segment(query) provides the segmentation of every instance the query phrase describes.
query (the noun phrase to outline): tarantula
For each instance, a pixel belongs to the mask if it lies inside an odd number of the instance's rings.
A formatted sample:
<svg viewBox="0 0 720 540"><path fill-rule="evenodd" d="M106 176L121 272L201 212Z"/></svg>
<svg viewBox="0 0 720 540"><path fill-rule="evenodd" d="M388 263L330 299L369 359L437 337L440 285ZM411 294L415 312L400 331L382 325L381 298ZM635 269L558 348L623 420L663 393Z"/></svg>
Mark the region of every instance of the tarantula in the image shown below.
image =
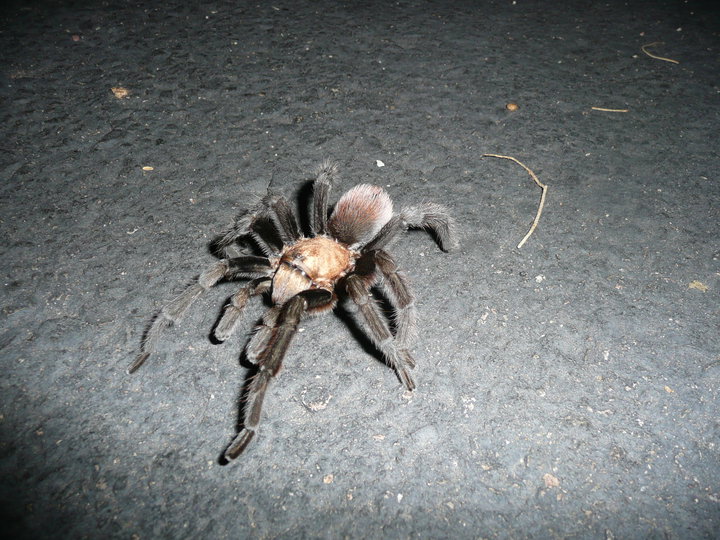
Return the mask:
<svg viewBox="0 0 720 540"><path fill-rule="evenodd" d="M269 192L255 207L237 217L234 224L216 243L224 258L204 270L194 283L161 310L145 332L140 353L128 369L128 374L136 371L154 351L158 338L164 329L180 321L194 300L221 280L246 279L250 281L231 297L214 329L214 338L223 343L236 329L243 309L251 297L269 292L272 306L264 315L245 348L245 357L258 368L246 385L242 413L242 428L225 451L224 457L228 462L239 456L251 441L259 424L263 400L269 383L275 377L303 315L321 313L333 309L339 297L349 297L356 306L368 336L408 390L416 388L408 369L416 365L408 349L415 333L414 298L407 279L386 249L407 228L422 228L431 231L443 252L457 246L454 221L443 206L433 203L405 207L394 215L392 200L382 188L367 184L356 185L341 197L330 214L328 204L329 192L337 173L336 165L325 161L318 170L313 186L312 235L303 236L287 199ZM265 255L230 256L232 244L248 237ZM394 310L393 332L371 290L376 284Z"/></svg>

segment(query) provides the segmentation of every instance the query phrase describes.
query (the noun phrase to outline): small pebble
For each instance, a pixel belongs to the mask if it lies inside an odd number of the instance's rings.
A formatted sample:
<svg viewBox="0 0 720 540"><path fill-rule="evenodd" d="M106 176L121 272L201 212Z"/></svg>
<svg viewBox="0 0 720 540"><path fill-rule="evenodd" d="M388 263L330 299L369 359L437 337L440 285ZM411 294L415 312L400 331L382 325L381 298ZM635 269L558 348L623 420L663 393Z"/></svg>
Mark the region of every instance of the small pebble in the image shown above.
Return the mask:
<svg viewBox="0 0 720 540"><path fill-rule="evenodd" d="M123 87L112 87L111 90L115 97L119 99L121 99L126 98L129 94L129 90Z"/></svg>

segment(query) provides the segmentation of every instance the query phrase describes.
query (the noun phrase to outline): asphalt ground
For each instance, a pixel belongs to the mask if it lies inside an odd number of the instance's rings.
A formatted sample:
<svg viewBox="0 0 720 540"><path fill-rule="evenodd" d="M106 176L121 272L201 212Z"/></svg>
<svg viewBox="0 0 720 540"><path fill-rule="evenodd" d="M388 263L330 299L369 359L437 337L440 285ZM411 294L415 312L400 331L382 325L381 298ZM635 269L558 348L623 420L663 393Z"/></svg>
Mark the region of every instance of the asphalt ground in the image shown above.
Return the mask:
<svg viewBox="0 0 720 540"><path fill-rule="evenodd" d="M4 526L17 538L718 538L720 529L720 353L719 12L702 2L528 2L184 2L13 2L0 14L0 213L3 289L0 323L0 499ZM448 206L462 230L460 249L446 255L423 231L411 231L391 249L416 291L419 334L414 345L416 390L409 394L345 311L303 320L277 380L269 388L259 435L237 461L223 466L221 455L237 432L241 391L249 370L240 357L253 325L269 305L253 301L238 334L222 345L210 339L223 305L239 284L222 283L198 300L182 323L166 332L155 355L133 375L125 374L152 316L212 261L211 242L270 185L306 217L309 184L320 161L335 160L342 172L331 198L359 183L380 184L400 207L431 200ZM538 226L520 249L540 204L541 189L520 165L485 153L515 157L549 187Z"/></svg>

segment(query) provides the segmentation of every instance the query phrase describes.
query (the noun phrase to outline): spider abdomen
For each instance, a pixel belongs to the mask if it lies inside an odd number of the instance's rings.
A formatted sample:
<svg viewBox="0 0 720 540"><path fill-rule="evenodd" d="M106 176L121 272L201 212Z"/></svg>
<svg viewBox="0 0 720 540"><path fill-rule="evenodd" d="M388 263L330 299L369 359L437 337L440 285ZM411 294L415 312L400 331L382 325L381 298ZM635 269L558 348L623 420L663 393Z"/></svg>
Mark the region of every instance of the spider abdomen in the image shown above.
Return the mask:
<svg viewBox="0 0 720 540"><path fill-rule="evenodd" d="M351 189L340 198L328 222L328 229L334 238L349 245L365 243L372 239L393 216L393 204L389 196L381 187L367 184L360 184Z"/></svg>
<svg viewBox="0 0 720 540"><path fill-rule="evenodd" d="M305 290L313 288L324 288L332 291L337 281L353 269L355 258L358 256L345 245L327 236L320 236L312 238L302 238L295 243L285 248L281 255L279 265L273 279L273 286L272 299L274 303L283 304L293 296Z"/></svg>

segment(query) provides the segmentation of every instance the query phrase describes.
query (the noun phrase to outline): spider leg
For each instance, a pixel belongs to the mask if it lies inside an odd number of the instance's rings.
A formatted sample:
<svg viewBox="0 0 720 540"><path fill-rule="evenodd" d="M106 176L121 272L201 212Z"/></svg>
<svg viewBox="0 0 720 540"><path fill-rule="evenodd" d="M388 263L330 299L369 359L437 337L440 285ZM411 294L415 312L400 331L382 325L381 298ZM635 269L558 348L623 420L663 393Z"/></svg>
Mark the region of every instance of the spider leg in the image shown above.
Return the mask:
<svg viewBox="0 0 720 540"><path fill-rule="evenodd" d="M278 231L281 239L284 245L292 244L300 238L299 228L292 208L284 197L269 194L263 199L266 205L272 211L270 216Z"/></svg>
<svg viewBox="0 0 720 540"><path fill-rule="evenodd" d="M382 250L374 251L375 262L383 277L381 284L382 290L387 296L395 311L395 338L399 350L406 352L408 358L412 359L407 351L416 334L416 321L415 300L406 276L400 272L396 263L390 254ZM415 367L413 362L410 367Z"/></svg>
<svg viewBox="0 0 720 540"><path fill-rule="evenodd" d="M434 203L425 203L403 208L401 212L388 221L373 239L363 247L363 252L382 249L390 245L397 237L401 233L410 228L420 228L425 229L433 233L441 249L447 252L459 246L455 222L444 206Z"/></svg>
<svg viewBox="0 0 720 540"><path fill-rule="evenodd" d="M188 287L176 298L164 306L154 318L143 338L140 353L126 371L130 374L135 372L155 350L158 339L167 328L181 321L188 309L197 298L223 278L228 279L246 277L270 276L272 269L270 261L264 257L250 256L243 256L230 259L225 259L218 261L201 273L197 280Z"/></svg>
<svg viewBox="0 0 720 540"><path fill-rule="evenodd" d="M457 231L454 219L449 214L445 207L435 203L429 202L421 204L403 208L401 212L401 215L409 228L422 228L433 232L442 250L447 252L458 247Z"/></svg>
<svg viewBox="0 0 720 540"><path fill-rule="evenodd" d="M371 282L357 274L352 274L347 278L346 288L350 297L359 308L361 314L367 326L369 336L380 351L388 364L393 368L403 384L409 390L415 389L415 384L407 368L412 367L415 363L407 350L399 350L388 325L375 299L373 299L370 292Z"/></svg>
<svg viewBox="0 0 720 540"><path fill-rule="evenodd" d="M255 329L245 348L245 355L248 361L253 364L257 364L259 355L267 346L273 335L276 322L282 306L276 305L266 311L262 318L261 322Z"/></svg>
<svg viewBox="0 0 720 540"><path fill-rule="evenodd" d="M269 212L266 199L262 199L250 209L240 214L236 217L232 227L225 231L220 238L213 242L213 246L220 253L227 257L229 248L239 239L245 237L250 237L265 255L278 255L279 249L273 244L277 243L271 240L261 226L263 222L272 221Z"/></svg>
<svg viewBox="0 0 720 540"><path fill-rule="evenodd" d="M317 175L313 185L313 203L312 232L316 235L325 234L328 215L329 196L330 190L337 174L337 165L327 160L322 163L317 172Z"/></svg>
<svg viewBox="0 0 720 540"><path fill-rule="evenodd" d="M225 308L222 316L214 330L214 336L217 340L222 342L228 339L234 333L243 310L250 297L262 294L270 288L272 280L264 277L252 281L234 294Z"/></svg>
<svg viewBox="0 0 720 540"><path fill-rule="evenodd" d="M332 293L324 289L311 289L299 293L289 300L271 316L274 325L270 333L263 338L263 347L257 355L258 371L251 379L246 391L243 415L243 427L224 453L224 457L228 461L235 459L243 452L254 436L259 424L264 397L269 383L278 373L282 365L282 361L295 334L303 314L310 309L329 304L333 301ZM271 321L264 320L266 325Z"/></svg>

